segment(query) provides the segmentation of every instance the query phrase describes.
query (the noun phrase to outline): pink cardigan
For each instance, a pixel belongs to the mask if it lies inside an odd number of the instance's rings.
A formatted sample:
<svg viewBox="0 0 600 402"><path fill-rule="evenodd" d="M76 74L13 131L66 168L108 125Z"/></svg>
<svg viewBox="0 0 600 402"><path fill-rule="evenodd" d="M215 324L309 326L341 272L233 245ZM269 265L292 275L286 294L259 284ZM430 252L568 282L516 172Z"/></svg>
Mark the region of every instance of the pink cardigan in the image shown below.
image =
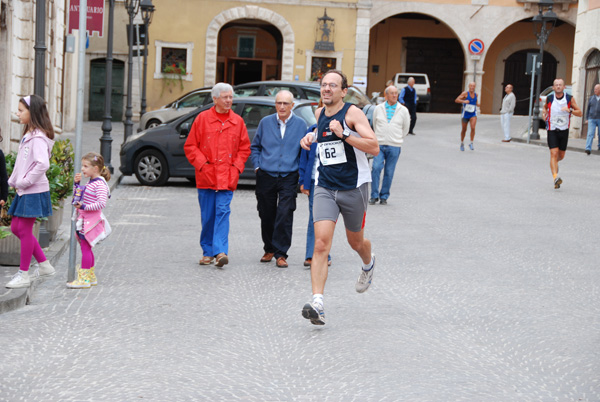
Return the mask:
<svg viewBox="0 0 600 402"><path fill-rule="evenodd" d="M49 167L49 161L54 141L49 139L41 130L37 129L32 132L26 134L19 145L18 153L13 171L8 181L9 185L17 190L18 195L41 193L49 191L49 183L45 173Z"/></svg>

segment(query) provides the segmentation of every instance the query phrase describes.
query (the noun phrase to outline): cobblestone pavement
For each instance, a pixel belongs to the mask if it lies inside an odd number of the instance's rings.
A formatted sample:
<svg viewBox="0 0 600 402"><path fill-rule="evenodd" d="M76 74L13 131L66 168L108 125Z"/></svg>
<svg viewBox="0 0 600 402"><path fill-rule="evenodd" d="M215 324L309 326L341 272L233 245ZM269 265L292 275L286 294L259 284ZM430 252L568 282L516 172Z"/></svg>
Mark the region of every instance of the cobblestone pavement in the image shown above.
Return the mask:
<svg viewBox="0 0 600 402"><path fill-rule="evenodd" d="M600 285L597 204L600 194L600 157L571 152L561 165L562 188L554 191L545 148L502 142L497 119L482 119L474 151L459 152L457 116L420 116L415 136L406 138L388 206L370 205L367 217L367 235L373 242L378 264L372 287L362 296L354 291L360 261L346 243L342 229L336 232L332 253L333 262L325 294L326 326L314 327L301 317L301 307L310 297L309 271L303 268L307 205L306 197L299 195L288 270L259 262L262 252L256 203L252 188L243 187L235 193L231 218L230 263L223 269L199 266L199 212L195 189L185 180L174 180L162 188L141 187L134 178L126 178L114 192L106 213L114 229L113 235L95 249L99 285L91 290L66 290L67 253L58 265L59 274L39 286L32 304L0 316L0 342L2 349L0 392L1 401L196 401L600 401Z"/></svg>

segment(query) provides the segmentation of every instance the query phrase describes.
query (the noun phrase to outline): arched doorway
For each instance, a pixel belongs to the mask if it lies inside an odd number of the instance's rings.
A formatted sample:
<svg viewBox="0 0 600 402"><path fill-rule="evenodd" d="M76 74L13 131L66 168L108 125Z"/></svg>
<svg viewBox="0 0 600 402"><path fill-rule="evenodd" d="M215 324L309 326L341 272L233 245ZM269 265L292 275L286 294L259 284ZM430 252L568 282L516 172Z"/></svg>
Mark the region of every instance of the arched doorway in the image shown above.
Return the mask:
<svg viewBox="0 0 600 402"><path fill-rule="evenodd" d="M531 75L527 75L526 71L527 57L528 53L539 53L539 49L524 49L511 54L505 61L504 76L500 93L504 97L504 86L512 83L517 101L514 114L517 115L529 115L529 93L531 85ZM542 91L547 87L552 85L557 75L557 61L555 57L548 52L544 52L541 87Z"/></svg>
<svg viewBox="0 0 600 402"><path fill-rule="evenodd" d="M233 85L262 80L281 80L281 65L283 41L283 36L277 27L265 21L249 19L241 19L230 22L223 26L219 32L217 50L217 82L227 82Z"/></svg>
<svg viewBox="0 0 600 402"><path fill-rule="evenodd" d="M104 117L105 97L106 69L106 58L92 60L90 66L89 112L88 119L91 121L102 121ZM122 121L123 115L124 74L125 68L124 61L113 59L112 74L111 121Z"/></svg>
<svg viewBox="0 0 600 402"><path fill-rule="evenodd" d="M386 82L394 77L396 73L404 72L413 73L424 73L428 75L431 91L431 103L428 109L432 112L456 112L455 98L462 90L465 57L462 47L453 30L447 25L438 19L425 14L408 12L391 16L379 22L372 27L370 32L368 89L369 93L383 91Z"/></svg>
<svg viewBox="0 0 600 402"><path fill-rule="evenodd" d="M585 115L586 110L587 112L587 106L589 99L593 93L594 86L600 83L600 50L596 49L587 57L586 65L585 86L583 107L584 115L582 130L583 135L581 136L585 137L587 133L588 126L586 122Z"/></svg>

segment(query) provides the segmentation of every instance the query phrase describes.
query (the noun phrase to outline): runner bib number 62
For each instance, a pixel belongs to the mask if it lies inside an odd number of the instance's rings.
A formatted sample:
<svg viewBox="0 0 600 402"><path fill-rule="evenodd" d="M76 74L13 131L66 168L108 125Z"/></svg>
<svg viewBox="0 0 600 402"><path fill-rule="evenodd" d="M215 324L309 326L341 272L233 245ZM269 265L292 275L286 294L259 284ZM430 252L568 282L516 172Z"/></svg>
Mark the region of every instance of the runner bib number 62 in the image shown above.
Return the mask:
<svg viewBox="0 0 600 402"><path fill-rule="evenodd" d="M323 166L345 163L347 160L343 143L340 139L336 141L333 141L321 143L318 144L319 157L321 162Z"/></svg>

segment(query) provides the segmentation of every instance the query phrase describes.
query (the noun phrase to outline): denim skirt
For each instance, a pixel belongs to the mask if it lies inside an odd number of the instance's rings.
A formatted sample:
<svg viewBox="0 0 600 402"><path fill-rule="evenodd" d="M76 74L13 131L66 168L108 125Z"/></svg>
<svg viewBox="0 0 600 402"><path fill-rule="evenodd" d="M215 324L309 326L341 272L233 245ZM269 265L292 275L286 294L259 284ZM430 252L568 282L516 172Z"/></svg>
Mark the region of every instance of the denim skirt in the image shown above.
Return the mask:
<svg viewBox="0 0 600 402"><path fill-rule="evenodd" d="M49 192L42 192L44 193L25 194L21 196L16 195L11 204L8 213L8 215L27 218L40 217L47 217L52 215L52 208L50 194Z"/></svg>

